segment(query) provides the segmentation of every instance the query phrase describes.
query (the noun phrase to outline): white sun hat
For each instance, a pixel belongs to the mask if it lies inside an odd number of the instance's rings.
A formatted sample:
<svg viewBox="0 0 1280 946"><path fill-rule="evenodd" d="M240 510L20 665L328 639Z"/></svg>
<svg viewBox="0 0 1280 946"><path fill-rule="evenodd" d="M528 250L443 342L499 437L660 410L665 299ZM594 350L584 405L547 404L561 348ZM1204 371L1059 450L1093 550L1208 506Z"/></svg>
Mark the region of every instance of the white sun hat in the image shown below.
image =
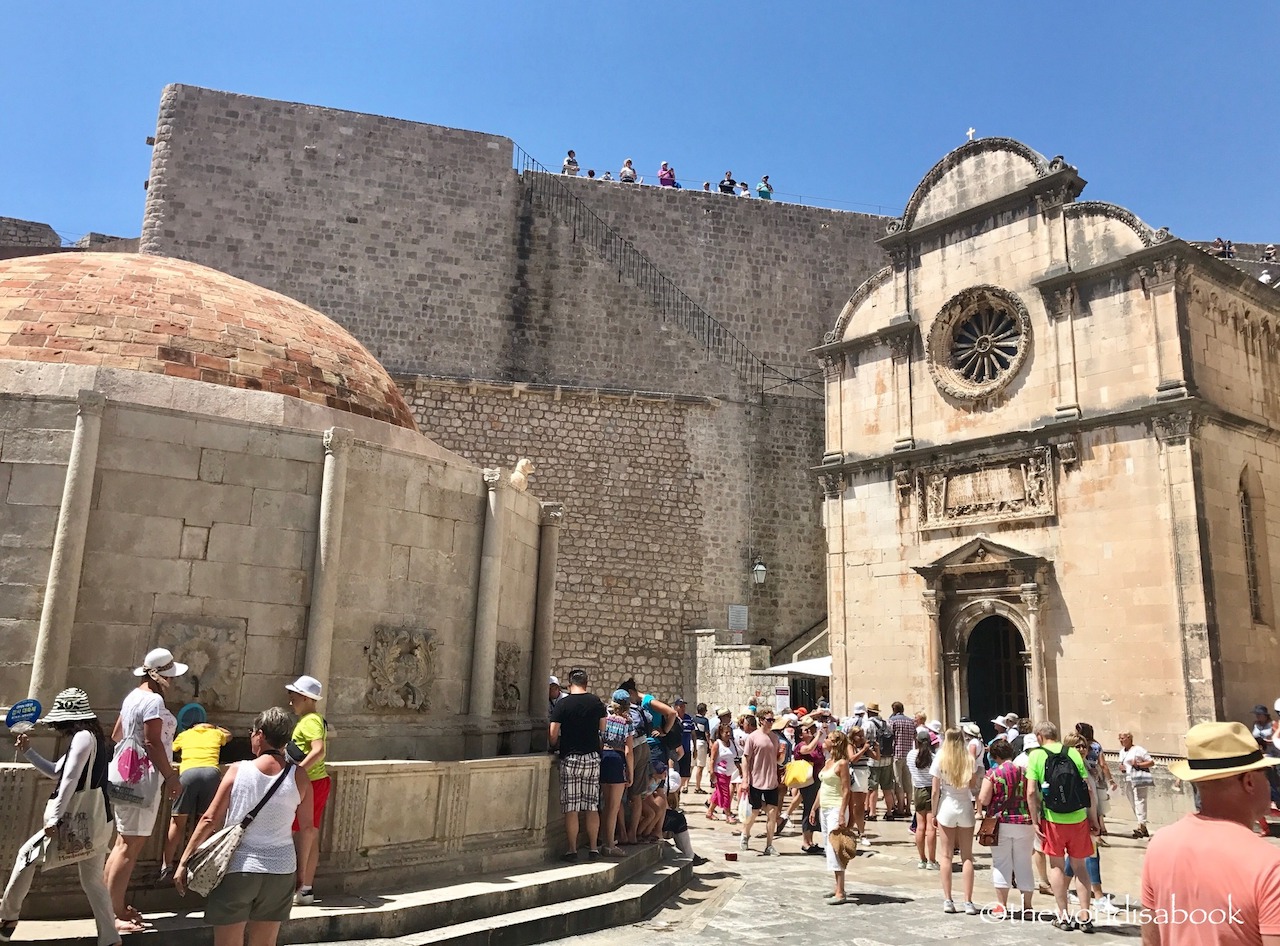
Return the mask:
<svg viewBox="0 0 1280 946"><path fill-rule="evenodd" d="M164 648L156 648L147 653L142 666L134 669L134 675L140 677L151 671L165 677L173 677L180 676L186 673L188 669L188 664L176 662L171 652Z"/></svg>
<svg viewBox="0 0 1280 946"><path fill-rule="evenodd" d="M302 675L292 683L285 686L286 690L290 691L317 701L322 699L322 685L316 678L308 675Z"/></svg>

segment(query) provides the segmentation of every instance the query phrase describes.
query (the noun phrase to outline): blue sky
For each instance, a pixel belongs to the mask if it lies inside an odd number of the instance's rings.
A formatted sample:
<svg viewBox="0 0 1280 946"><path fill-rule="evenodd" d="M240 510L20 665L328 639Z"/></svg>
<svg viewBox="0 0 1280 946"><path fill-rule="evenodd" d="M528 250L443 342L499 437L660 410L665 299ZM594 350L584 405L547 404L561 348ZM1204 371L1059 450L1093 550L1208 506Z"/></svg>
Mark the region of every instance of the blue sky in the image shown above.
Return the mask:
<svg viewBox="0 0 1280 946"><path fill-rule="evenodd" d="M45 221L70 238L89 230L136 236L140 227L156 107L162 86L172 81L508 135L544 164L558 166L566 148L575 147L583 167L616 170L626 156L651 180L661 160L671 161L688 187L719 178L727 168L754 182L768 172L780 197L873 212L898 212L928 167L964 140L965 129L1019 138L1047 155L1063 154L1091 182L1084 197L1114 201L1182 237L1280 241L1278 4L1272 1L1218 8L1176 0L1164 3L893 2L869 3L444 3L146 2L106 4L6 4L7 49L0 66L0 214Z"/></svg>

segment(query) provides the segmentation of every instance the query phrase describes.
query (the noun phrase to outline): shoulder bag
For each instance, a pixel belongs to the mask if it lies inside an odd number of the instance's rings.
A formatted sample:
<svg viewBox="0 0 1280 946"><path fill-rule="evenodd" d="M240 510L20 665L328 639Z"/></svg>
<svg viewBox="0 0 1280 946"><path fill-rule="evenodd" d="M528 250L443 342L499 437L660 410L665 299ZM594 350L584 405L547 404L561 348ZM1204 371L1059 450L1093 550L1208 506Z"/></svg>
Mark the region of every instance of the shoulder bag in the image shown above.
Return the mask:
<svg viewBox="0 0 1280 946"><path fill-rule="evenodd" d="M993 815L988 805L988 813L981 819L976 832L976 838L979 844L988 847L994 847L998 845L999 841L1000 814L1007 813L1009 802L1013 794L1014 786L1010 785L1007 779L1001 777L1001 781L1005 787L1005 796L1000 809ZM990 776L994 779L994 775Z"/></svg>
<svg viewBox="0 0 1280 946"><path fill-rule="evenodd" d="M118 805L148 808L154 804L161 787L159 777L149 757L144 743L136 729L131 727L115 746L108 774L107 792L113 803Z"/></svg>
<svg viewBox="0 0 1280 946"><path fill-rule="evenodd" d="M94 785L99 745L95 738L93 748L82 775L62 817L57 824L55 833L49 837L43 856L42 870L48 870L78 862L95 855L105 853L111 842L112 826L110 807L101 778Z"/></svg>
<svg viewBox="0 0 1280 946"><path fill-rule="evenodd" d="M293 776L294 765L287 763L263 797L245 817L236 824L224 827L203 842L186 862L188 874L187 888L206 898L216 888L227 871L232 856L243 838L244 833L281 785L286 778Z"/></svg>

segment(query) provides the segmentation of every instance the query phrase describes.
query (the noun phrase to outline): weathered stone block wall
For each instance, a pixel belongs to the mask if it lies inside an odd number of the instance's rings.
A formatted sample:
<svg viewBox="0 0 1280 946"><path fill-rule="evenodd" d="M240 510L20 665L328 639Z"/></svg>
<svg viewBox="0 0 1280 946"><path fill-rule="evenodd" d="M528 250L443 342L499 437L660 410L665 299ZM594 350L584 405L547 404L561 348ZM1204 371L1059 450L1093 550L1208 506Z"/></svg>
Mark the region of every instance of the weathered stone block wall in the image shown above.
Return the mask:
<svg viewBox="0 0 1280 946"><path fill-rule="evenodd" d="M0 396L0 619L0 700L10 703L26 695L31 659L35 644L76 415L75 403L53 403L15 396Z"/></svg>
<svg viewBox="0 0 1280 946"><path fill-rule="evenodd" d="M1280 346L1276 345L1274 323L1269 331L1264 329L1268 316L1280 303L1276 290L1251 284L1235 290L1197 276L1192 278L1186 292L1185 309L1189 329L1187 341L1196 391L1214 403L1253 421L1275 428L1280 422Z"/></svg>
<svg viewBox="0 0 1280 946"><path fill-rule="evenodd" d="M884 253L873 241L884 235L887 218L780 202L737 198L691 190L627 185L576 178L561 178L590 208L627 237L671 279L767 363L796 371L792 376L813 374L814 362L807 350L820 342L853 288L885 262Z"/></svg>
<svg viewBox="0 0 1280 946"><path fill-rule="evenodd" d="M317 308L347 328L388 368L485 377L494 375L493 339L505 330L515 284L515 215L519 185L511 168L512 144L507 138L381 117L274 101L173 84L162 95L141 241L142 251L193 260L280 292Z"/></svg>
<svg viewBox="0 0 1280 946"><path fill-rule="evenodd" d="M61 247L61 239L49 224L0 216L0 246L47 247Z"/></svg>
<svg viewBox="0 0 1280 946"><path fill-rule="evenodd" d="M770 650L767 646L748 644L737 645L722 642L726 634L709 628L687 632L693 638L699 688L696 702L705 702L714 727L716 721L714 716L717 706L730 709L736 719L753 695L756 687L752 673L769 666Z"/></svg>
<svg viewBox="0 0 1280 946"><path fill-rule="evenodd" d="M704 400L636 397L567 390L511 390L421 379L405 383L404 394L426 435L481 466L513 467L518 458L529 457L535 465L529 489L538 495L566 500L558 563L555 646L552 672L563 677L572 666L582 666L591 674L594 688L603 693L633 673L645 689L668 696L686 683L682 630L702 622L707 609L697 577L701 572L703 515L700 483L693 472L706 461L691 454L687 433L689 418L716 410Z"/></svg>
<svg viewBox="0 0 1280 946"><path fill-rule="evenodd" d="M1219 637L1222 696L1227 719L1248 720L1255 703L1271 704L1275 687L1274 662L1269 657L1277 645L1277 603L1280 597L1280 523L1280 448L1250 433L1208 421L1201 426L1195 438L1201 473L1204 521L1210 554L1207 570L1211 578L1214 612ZM1241 487L1247 485L1252 512L1253 535L1260 586L1261 621L1254 618L1248 591L1241 500Z"/></svg>

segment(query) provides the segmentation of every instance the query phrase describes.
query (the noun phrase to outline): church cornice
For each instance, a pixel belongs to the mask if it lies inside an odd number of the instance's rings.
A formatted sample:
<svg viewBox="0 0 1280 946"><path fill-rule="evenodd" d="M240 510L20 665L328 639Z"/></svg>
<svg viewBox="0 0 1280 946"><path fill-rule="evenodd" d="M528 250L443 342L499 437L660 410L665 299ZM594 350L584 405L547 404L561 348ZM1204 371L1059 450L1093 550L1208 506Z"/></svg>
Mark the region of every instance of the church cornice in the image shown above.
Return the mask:
<svg viewBox="0 0 1280 946"><path fill-rule="evenodd" d="M912 339L919 325L908 315L903 314L893 318L889 324L869 333L841 340L831 341L810 349L811 353L822 359L834 357L882 344L892 345Z"/></svg>

